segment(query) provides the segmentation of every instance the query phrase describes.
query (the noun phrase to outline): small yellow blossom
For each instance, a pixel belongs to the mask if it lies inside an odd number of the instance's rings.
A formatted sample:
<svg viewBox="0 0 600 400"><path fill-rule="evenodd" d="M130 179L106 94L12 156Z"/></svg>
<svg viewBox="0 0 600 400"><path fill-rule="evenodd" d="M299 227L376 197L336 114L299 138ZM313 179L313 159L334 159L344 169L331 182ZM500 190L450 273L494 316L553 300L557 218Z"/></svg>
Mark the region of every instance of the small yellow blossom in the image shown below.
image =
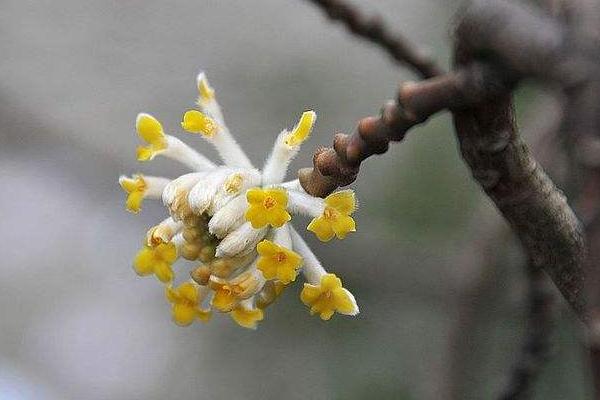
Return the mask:
<svg viewBox="0 0 600 400"><path fill-rule="evenodd" d="M142 175L134 175L131 179L123 176L119 179L119 183L123 189L127 194L126 205L126 209L131 212L137 213L141 210L141 206L147 189L147 185Z"/></svg>
<svg viewBox="0 0 600 400"><path fill-rule="evenodd" d="M212 276L208 286L215 291L211 304L211 305L220 311L225 312L231 311L239 302L252 296L259 288L260 283L253 272L245 272L231 281L223 280Z"/></svg>
<svg viewBox="0 0 600 400"><path fill-rule="evenodd" d="M316 120L316 113L313 111L305 111L302 115L298 123L289 135L285 140L285 143L289 146L297 146L304 142L309 136L312 130L314 124Z"/></svg>
<svg viewBox="0 0 600 400"><path fill-rule="evenodd" d="M137 159L140 161L147 161L153 159L155 155L167 148L167 141L161 123L155 118L148 114L140 113L136 121L136 131L141 139L148 143L148 146L138 146L137 151Z"/></svg>
<svg viewBox="0 0 600 400"><path fill-rule="evenodd" d="M199 305L200 298L197 286L190 282L186 282L174 289L170 286L166 286L165 293L167 299L172 305L172 317L175 323L181 326L188 326L197 318L204 322L208 321L211 316L211 311L201 309Z"/></svg>
<svg viewBox="0 0 600 400"><path fill-rule="evenodd" d="M335 312L350 315L354 315L359 311L351 294L347 290L343 288L341 280L334 274L329 273L322 276L319 285L312 285L305 282L301 295L301 299L304 304L310 307L311 314L318 313L323 320L329 320Z"/></svg>
<svg viewBox="0 0 600 400"><path fill-rule="evenodd" d="M268 240L264 240L257 245L257 251L260 256L257 263L257 267L262 273L266 280L277 279L284 284L288 284L296 279L297 271L302 262L302 258L297 253Z"/></svg>
<svg viewBox="0 0 600 400"><path fill-rule="evenodd" d="M288 201L286 190L278 188L270 189L253 188L247 191L246 197L249 205L245 215L245 219L250 222L253 228L258 229L268 225L275 227L280 227L292 219L286 209Z"/></svg>
<svg viewBox="0 0 600 400"><path fill-rule="evenodd" d="M171 267L177 257L177 252L175 244L171 242L167 243L161 243L154 247L152 247L145 245L137 254L134 261L134 269L138 275L143 276L154 274L162 282L167 283L172 281L174 275Z"/></svg>
<svg viewBox="0 0 600 400"><path fill-rule="evenodd" d="M320 240L325 242L330 240L335 236L341 240L350 232L354 232L356 228L354 219L350 216L356 209L356 204L354 192L350 190L344 190L332 194L325 198L325 207L322 215L312 220L307 229L315 233Z"/></svg>
<svg viewBox="0 0 600 400"><path fill-rule="evenodd" d="M182 128L186 131L190 133L202 134L202 135L210 137L214 136L218 129L218 125L213 119L199 111L195 110L189 110L184 113L183 120L181 123Z"/></svg>
<svg viewBox="0 0 600 400"><path fill-rule="evenodd" d="M235 322L241 326L247 328L252 329L256 329L258 322L263 320L264 314L262 310L257 308L248 308L242 305L237 305L230 313L230 315Z"/></svg>

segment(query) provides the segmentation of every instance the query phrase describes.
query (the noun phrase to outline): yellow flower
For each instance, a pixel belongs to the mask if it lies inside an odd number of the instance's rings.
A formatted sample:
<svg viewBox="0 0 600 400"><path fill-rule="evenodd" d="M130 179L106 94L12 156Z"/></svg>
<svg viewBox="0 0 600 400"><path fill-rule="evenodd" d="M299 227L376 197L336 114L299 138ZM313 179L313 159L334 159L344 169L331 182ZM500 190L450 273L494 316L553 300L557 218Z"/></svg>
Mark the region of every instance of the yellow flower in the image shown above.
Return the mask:
<svg viewBox="0 0 600 400"><path fill-rule="evenodd" d="M276 279L280 280L283 284L287 284L295 280L298 269L302 262L302 257L296 253L290 250L276 244L268 240L264 240L257 245L257 251L260 256L257 263L257 268L262 271L263 275L267 280Z"/></svg>
<svg viewBox="0 0 600 400"><path fill-rule="evenodd" d="M165 293L167 299L172 305L172 317L175 323L181 326L188 326L197 318L204 322L208 321L211 316L211 311L201 309L199 305L200 299L197 286L190 282L186 282L174 289L170 286L166 286Z"/></svg>
<svg viewBox="0 0 600 400"><path fill-rule="evenodd" d="M310 231L314 232L321 241L329 241L335 236L342 240L348 233L356 231L355 222L350 216L356 209L356 204L354 192L350 190L344 190L332 194L325 198L325 207L322 215L313 219L307 228Z"/></svg>
<svg viewBox="0 0 600 400"><path fill-rule="evenodd" d="M235 322L241 326L247 328L252 329L256 329L258 322L263 320L264 314L262 310L257 308L248 308L242 305L237 305L230 313L230 315Z"/></svg>
<svg viewBox="0 0 600 400"><path fill-rule="evenodd" d="M213 119L199 111L195 110L189 110L184 113L183 120L181 123L182 128L186 131L190 133L202 134L202 135L210 137L214 136L218 129L218 125Z"/></svg>
<svg viewBox="0 0 600 400"><path fill-rule="evenodd" d="M144 199L146 190L147 190L147 185L142 175L134 175L131 179L124 176L120 177L119 182L124 191L128 194L126 202L126 209L131 212L138 213L141 209L141 205Z"/></svg>
<svg viewBox="0 0 600 400"><path fill-rule="evenodd" d="M332 316L334 312L350 315L354 315L358 313L358 307L356 306L354 298L351 293L342 287L341 281L335 274L329 273L322 276L319 285L312 285L305 282L301 295L301 299L303 303L310 307L311 314L318 313L323 320L329 320Z"/></svg>
<svg viewBox="0 0 600 400"><path fill-rule="evenodd" d="M254 188L247 191L246 197L249 206L245 214L245 219L250 222L253 228L258 229L263 227L269 224L274 227L280 227L290 220L291 216L286 210L288 199L286 191L280 188L268 189Z"/></svg>
<svg viewBox="0 0 600 400"><path fill-rule="evenodd" d="M285 143L289 146L295 146L299 145L305 141L309 136L311 132L316 119L316 113L313 111L305 111L302 115L298 123L292 131L285 140Z"/></svg>
<svg viewBox="0 0 600 400"><path fill-rule="evenodd" d="M212 276L209 282L209 287L215 291L211 304L218 310L224 312L229 312L242 301L254 295L259 288L260 283L253 272L246 272L230 281L223 280Z"/></svg>
<svg viewBox="0 0 600 400"><path fill-rule="evenodd" d="M137 254L134 261L134 269L138 275L143 276L154 274L162 282L167 283L173 280L173 271L171 267L177 257L177 252L175 244L171 242L167 243L161 243L154 247L152 247L145 245Z"/></svg>
<svg viewBox="0 0 600 400"><path fill-rule="evenodd" d="M148 146L139 146L137 149L137 159L140 161L147 161L153 159L155 155L167 148L167 141L162 126L158 120L149 114L141 113L137 116L136 125L136 131L141 139L148 143Z"/></svg>

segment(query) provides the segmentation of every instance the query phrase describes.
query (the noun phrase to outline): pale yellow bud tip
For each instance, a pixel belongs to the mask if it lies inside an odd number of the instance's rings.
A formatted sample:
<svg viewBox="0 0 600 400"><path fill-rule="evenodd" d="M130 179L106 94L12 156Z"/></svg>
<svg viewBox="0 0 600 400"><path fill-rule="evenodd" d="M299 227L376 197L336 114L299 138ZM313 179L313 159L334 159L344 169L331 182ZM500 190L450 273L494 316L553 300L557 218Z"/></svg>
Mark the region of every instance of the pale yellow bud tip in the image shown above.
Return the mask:
<svg viewBox="0 0 600 400"><path fill-rule="evenodd" d="M207 102L213 100L215 97L215 91L210 85L208 81L204 72L198 74L196 82L197 82L197 87L199 94L199 98L200 102Z"/></svg>
<svg viewBox="0 0 600 400"><path fill-rule="evenodd" d="M285 143L289 146L297 146L304 142L309 136L315 123L316 119L316 112L312 111L305 111L300 118L298 123L287 137Z"/></svg>

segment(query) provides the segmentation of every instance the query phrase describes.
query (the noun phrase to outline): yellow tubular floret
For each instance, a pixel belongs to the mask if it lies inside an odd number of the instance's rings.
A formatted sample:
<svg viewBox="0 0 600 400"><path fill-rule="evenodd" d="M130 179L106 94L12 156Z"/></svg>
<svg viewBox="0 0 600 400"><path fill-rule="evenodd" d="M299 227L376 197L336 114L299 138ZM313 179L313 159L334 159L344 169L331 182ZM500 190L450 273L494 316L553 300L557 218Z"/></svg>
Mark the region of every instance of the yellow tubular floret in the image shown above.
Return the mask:
<svg viewBox="0 0 600 400"><path fill-rule="evenodd" d="M239 325L246 328L252 329L256 329L258 322L263 320L264 314L262 310L257 308L253 308L247 307L243 305L237 305L230 313L232 319Z"/></svg>
<svg viewBox="0 0 600 400"><path fill-rule="evenodd" d="M229 312L242 301L254 295L260 288L261 283L253 272L248 271L230 281L223 280L212 276L208 286L215 292L211 303L213 307L222 312Z"/></svg>
<svg viewBox="0 0 600 400"><path fill-rule="evenodd" d="M145 245L137 254L134 260L134 269L138 275L143 276L154 274L161 282L166 283L173 281L174 274L171 267L177 257L177 252L175 244L171 242L168 243L161 243L154 247L152 247Z"/></svg>
<svg viewBox="0 0 600 400"><path fill-rule="evenodd" d="M259 257L257 264L257 268L262 272L266 280L277 279L284 284L288 284L296 279L298 269L301 265L303 259L297 253L268 240L264 240L257 245L257 250Z"/></svg>
<svg viewBox="0 0 600 400"><path fill-rule="evenodd" d="M139 146L137 149L137 159L140 161L147 161L152 159L159 152L167 148L167 141L161 123L154 117L148 114L140 113L136 120L136 130L140 138L148 144L148 146Z"/></svg>
<svg viewBox="0 0 600 400"><path fill-rule="evenodd" d="M268 225L275 227L280 227L292 219L286 209L288 201L287 192L282 188L268 189L254 188L247 191L246 197L248 203L248 207L245 213L245 219L250 222L253 228L258 229Z"/></svg>
<svg viewBox="0 0 600 400"><path fill-rule="evenodd" d="M285 143L289 146L295 146L299 145L305 141L309 136L316 120L316 113L313 111L305 111L302 115L298 123L294 128L287 138L285 139Z"/></svg>
<svg viewBox="0 0 600 400"><path fill-rule="evenodd" d="M186 282L175 288L170 287L172 286L167 286L165 290L165 295L167 299L172 305L172 317L174 322L181 326L189 326L195 319L199 319L204 322L208 321L211 316L211 311L200 309L200 297L197 286L190 282Z"/></svg>
<svg viewBox="0 0 600 400"><path fill-rule="evenodd" d="M145 196L145 193L147 189L147 185L142 175L135 175L131 178L124 176L119 177L119 183L123 190L127 193L126 206L127 210L134 213L138 213L141 209L141 205Z"/></svg>
<svg viewBox="0 0 600 400"><path fill-rule="evenodd" d="M329 320L335 312L348 315L354 315L358 313L358 308L355 303L354 298L347 290L342 287L342 281L334 274L330 273L322 276L319 285L312 285L305 282L301 295L301 299L304 304L310 307L311 314L319 314L320 318L324 320Z"/></svg>
<svg viewBox="0 0 600 400"><path fill-rule="evenodd" d="M322 215L313 219L306 229L313 232L322 241L329 241L335 236L341 240L350 232L356 231L355 220L350 216L356 209L356 202L354 192L350 190L346 190L334 193L325 198L325 207Z"/></svg>
<svg viewBox="0 0 600 400"><path fill-rule="evenodd" d="M210 137L214 136L218 129L218 124L213 119L199 111L195 110L189 110L184 113L183 118L181 125L184 130L191 133L201 134L205 136Z"/></svg>

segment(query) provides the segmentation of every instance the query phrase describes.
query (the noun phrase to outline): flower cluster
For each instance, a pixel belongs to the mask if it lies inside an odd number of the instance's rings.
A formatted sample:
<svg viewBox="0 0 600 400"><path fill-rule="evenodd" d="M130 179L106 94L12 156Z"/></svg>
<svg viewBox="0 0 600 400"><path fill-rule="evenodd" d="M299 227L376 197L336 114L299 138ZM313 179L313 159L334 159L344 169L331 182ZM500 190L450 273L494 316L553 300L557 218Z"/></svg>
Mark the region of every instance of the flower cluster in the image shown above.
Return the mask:
<svg viewBox="0 0 600 400"><path fill-rule="evenodd" d="M145 198L162 199L170 216L149 230L134 261L134 269L139 276L155 275L165 286L166 297L172 306L172 317L177 324L185 326L196 320L208 321L213 311L229 314L233 320L243 327L254 328L263 318L264 311L301 272L306 280L300 299L324 320L330 319L335 312L353 316L359 312L355 300L336 275L325 270L302 238L289 223L293 214L302 214L313 218L307 228L322 241L328 241L335 237L342 239L350 232L355 231L355 222L351 216L356 209L355 194L349 190L336 192L324 199L314 197L306 193L297 180L284 182L288 166L312 131L317 115L312 111L304 112L294 129L280 132L261 172L255 168L229 132L213 90L202 72L197 78L198 108L185 111L181 124L184 131L198 135L216 147L224 165L215 164L178 139L165 133L160 122L150 114L139 114L136 121L137 134L146 144L137 148L137 160L148 161L157 156L169 157L186 165L192 172L173 179L138 175L131 177L120 176L119 183L127 195L126 208L133 213L139 212ZM173 265L179 258L193 262L189 280L173 287L175 276Z"/></svg>

